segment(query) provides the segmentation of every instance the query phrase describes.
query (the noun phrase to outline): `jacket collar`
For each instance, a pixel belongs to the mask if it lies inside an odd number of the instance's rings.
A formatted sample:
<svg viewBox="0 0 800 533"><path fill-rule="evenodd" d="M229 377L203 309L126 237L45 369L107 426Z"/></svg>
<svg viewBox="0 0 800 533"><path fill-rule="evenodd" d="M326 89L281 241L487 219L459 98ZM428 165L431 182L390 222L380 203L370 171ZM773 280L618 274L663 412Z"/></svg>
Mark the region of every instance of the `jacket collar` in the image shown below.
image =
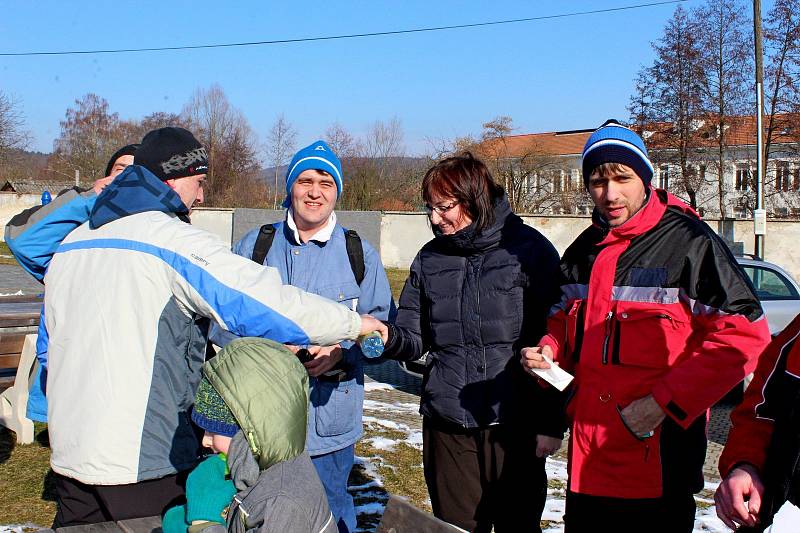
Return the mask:
<svg viewBox="0 0 800 533"><path fill-rule="evenodd" d="M114 179L112 183L105 188L97 198L89 218L90 228L95 229L115 220L131 215L151 211L157 211L174 214L185 220L189 212L179 195L143 166L135 165L130 165Z"/></svg>
<svg viewBox="0 0 800 533"><path fill-rule="evenodd" d="M337 221L335 212L332 212L325 226L323 227L308 239L308 242L315 241L321 243L327 243L330 239L334 231ZM307 243L303 243L300 238L299 231L295 222L292 208L291 207L287 209L286 220L286 224L290 231L295 243L301 245Z"/></svg>
<svg viewBox="0 0 800 533"><path fill-rule="evenodd" d="M628 220L619 226L611 228L599 216L596 209L593 214L594 223L607 231L605 238L597 245L605 245L622 240L628 240L645 233L654 227L662 218L668 207L676 208L699 219L697 212L666 190L651 188L644 206Z"/></svg>
<svg viewBox="0 0 800 533"><path fill-rule="evenodd" d="M502 237L503 231L507 221L512 218L521 221L512 211L507 198L505 194L494 201L495 222L478 233L474 222L461 230L451 235L443 235L435 225L432 229L437 239L447 247L468 253L484 250L498 245Z"/></svg>

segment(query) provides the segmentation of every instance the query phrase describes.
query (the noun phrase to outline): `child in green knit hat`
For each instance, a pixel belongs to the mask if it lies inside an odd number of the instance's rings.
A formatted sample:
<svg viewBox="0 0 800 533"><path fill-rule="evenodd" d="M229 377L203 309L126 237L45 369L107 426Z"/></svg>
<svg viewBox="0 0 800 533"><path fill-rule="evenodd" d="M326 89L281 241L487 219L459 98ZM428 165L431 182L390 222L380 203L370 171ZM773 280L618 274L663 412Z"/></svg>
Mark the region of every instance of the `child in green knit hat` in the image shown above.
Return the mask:
<svg viewBox="0 0 800 533"><path fill-rule="evenodd" d="M294 532L337 533L324 490L309 456L304 450L307 414L308 382L307 373L297 357L282 345L263 339L245 338L231 342L216 357L205 363L191 418L205 433L201 444L215 453L205 459L189 474L186 484L187 504L168 509L162 520L163 533L241 533L255 529L262 533Z"/></svg>

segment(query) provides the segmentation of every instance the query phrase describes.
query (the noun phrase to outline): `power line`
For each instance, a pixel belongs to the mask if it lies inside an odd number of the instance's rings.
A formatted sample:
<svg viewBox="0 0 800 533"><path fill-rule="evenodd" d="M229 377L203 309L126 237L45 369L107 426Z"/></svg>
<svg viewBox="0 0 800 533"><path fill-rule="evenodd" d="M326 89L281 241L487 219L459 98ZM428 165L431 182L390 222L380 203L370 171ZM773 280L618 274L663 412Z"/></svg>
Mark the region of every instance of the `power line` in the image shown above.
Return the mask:
<svg viewBox="0 0 800 533"><path fill-rule="evenodd" d="M442 31L519 23L616 12L673 4L682 3L689 0L667 0L619 7L541 16L466 24L429 27L389 31L286 39L245 42L163 47L115 49L58 51L6 52L0 52L0 56L10 57L29 56L51 56L125 53L171 51L271 45L348 39L430 32Z"/></svg>

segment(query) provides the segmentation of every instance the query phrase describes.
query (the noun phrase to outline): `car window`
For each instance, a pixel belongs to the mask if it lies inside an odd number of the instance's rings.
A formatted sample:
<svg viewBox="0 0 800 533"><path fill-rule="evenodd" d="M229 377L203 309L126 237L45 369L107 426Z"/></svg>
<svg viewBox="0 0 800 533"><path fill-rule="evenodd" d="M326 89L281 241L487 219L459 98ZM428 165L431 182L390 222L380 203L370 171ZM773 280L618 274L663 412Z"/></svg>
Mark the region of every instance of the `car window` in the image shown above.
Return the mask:
<svg viewBox="0 0 800 533"><path fill-rule="evenodd" d="M775 271L755 265L743 265L742 268L750 279L756 291L756 294L760 300L776 300L797 299L799 296L797 291L791 283L781 274Z"/></svg>

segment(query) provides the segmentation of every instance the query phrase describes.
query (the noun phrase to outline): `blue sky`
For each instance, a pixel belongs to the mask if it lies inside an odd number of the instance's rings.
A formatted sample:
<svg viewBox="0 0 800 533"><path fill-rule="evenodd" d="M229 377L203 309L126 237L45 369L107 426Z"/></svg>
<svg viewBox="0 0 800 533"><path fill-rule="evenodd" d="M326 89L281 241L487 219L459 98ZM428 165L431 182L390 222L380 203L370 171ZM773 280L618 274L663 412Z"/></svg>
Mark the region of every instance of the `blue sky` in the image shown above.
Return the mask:
<svg viewBox="0 0 800 533"><path fill-rule="evenodd" d="M299 130L298 142L310 143L336 120L358 136L376 119L400 118L410 153L425 152L428 138L450 138L480 131L480 124L498 115L510 115L521 133L595 127L610 117L627 118L626 107L637 69L653 60L650 43L658 37L675 4L628 11L445 32L255 47L88 56L0 57L0 89L19 98L34 140L32 148L49 152L67 107L83 95L91 91L109 100L110 108L124 118L139 118L153 111L178 112L196 88L220 84L233 104L244 112L261 141L280 112ZM637 4L645 0L584 0L552 2L492 1L462 1L216 2L163 0L132 2L94 2L18 1L4 4L0 25L0 52L172 46L345 34L540 16ZM699 5L699 0L683 3L685 9Z"/></svg>

